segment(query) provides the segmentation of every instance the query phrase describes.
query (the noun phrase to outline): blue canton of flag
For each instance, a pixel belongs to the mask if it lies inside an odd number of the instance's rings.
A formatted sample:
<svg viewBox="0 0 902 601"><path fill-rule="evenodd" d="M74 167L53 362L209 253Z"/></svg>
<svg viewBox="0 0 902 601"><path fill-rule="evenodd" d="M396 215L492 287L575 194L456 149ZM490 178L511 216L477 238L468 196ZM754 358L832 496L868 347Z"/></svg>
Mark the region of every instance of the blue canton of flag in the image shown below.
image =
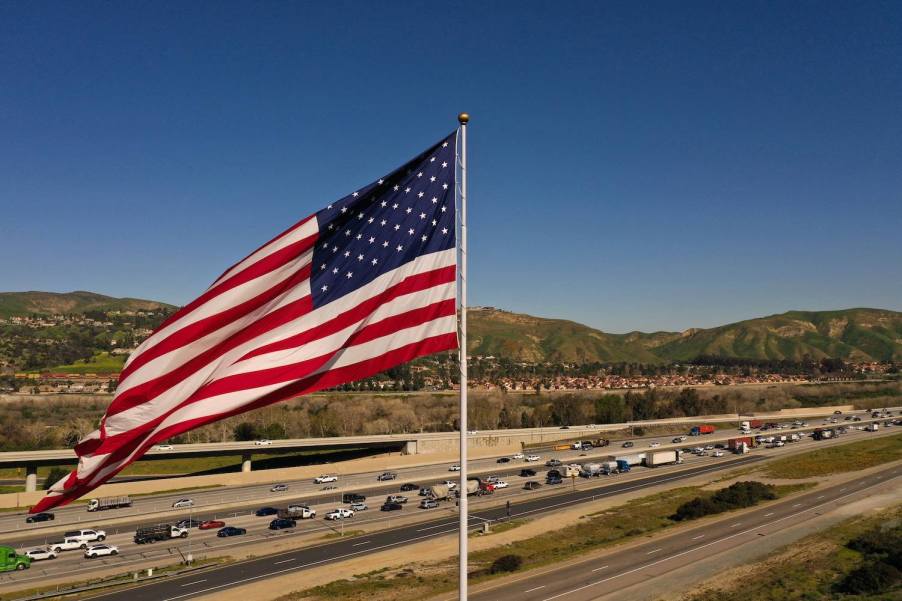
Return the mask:
<svg viewBox="0 0 902 601"><path fill-rule="evenodd" d="M330 205L316 214L320 229L312 260L311 289L314 307L320 307L357 289L383 274L426 254L455 247L455 182L456 132L425 152L383 178Z"/></svg>

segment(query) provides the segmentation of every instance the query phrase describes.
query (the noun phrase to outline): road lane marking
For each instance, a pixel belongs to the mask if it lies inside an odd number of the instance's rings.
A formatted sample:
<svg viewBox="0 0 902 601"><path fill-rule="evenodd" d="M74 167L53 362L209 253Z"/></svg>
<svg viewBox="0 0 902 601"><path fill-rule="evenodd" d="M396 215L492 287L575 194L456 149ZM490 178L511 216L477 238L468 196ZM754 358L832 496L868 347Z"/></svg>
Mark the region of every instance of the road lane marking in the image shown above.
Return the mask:
<svg viewBox="0 0 902 601"><path fill-rule="evenodd" d="M543 585L524 591L524 593L528 593L539 590L543 588L545 588L546 585Z"/></svg>
<svg viewBox="0 0 902 601"><path fill-rule="evenodd" d="M598 568L593 569L592 572L600 571L609 567L610 566L606 565Z"/></svg>
<svg viewBox="0 0 902 601"><path fill-rule="evenodd" d="M362 542L351 545L354 546L354 547L363 545L368 544L372 541L364 541Z"/></svg>
<svg viewBox="0 0 902 601"><path fill-rule="evenodd" d="M193 582L180 585L182 587L192 586L193 585L202 583L208 581L205 579L201 579L203 580L193 581Z"/></svg>
<svg viewBox="0 0 902 601"><path fill-rule="evenodd" d="M422 532L434 529L436 528L445 527L455 524L456 522L452 523L447 523L430 526L425 528L417 529L416 532Z"/></svg>
<svg viewBox="0 0 902 601"><path fill-rule="evenodd" d="M731 525L730 528L733 528L741 525L741 523L735 523Z"/></svg>
<svg viewBox="0 0 902 601"><path fill-rule="evenodd" d="M274 562L274 565L277 565L294 561L297 559L295 558L290 558L276 562Z"/></svg>
<svg viewBox="0 0 902 601"><path fill-rule="evenodd" d="M771 512L766 514L765 513L764 517L768 517L774 515L774 512Z"/></svg>
<svg viewBox="0 0 902 601"><path fill-rule="evenodd" d="M792 508L800 507L803 504L801 503L797 503L793 505L792 504Z"/></svg>
<svg viewBox="0 0 902 601"><path fill-rule="evenodd" d="M661 548L657 548L646 553L646 555L649 555L660 551L664 549Z"/></svg>
<svg viewBox="0 0 902 601"><path fill-rule="evenodd" d="M826 496L825 495L821 495L817 497L818 501L820 499L822 499Z"/></svg>
<svg viewBox="0 0 902 601"><path fill-rule="evenodd" d="M691 539L692 540L698 540L702 538L704 538L705 535L703 534L701 535L699 535Z"/></svg>

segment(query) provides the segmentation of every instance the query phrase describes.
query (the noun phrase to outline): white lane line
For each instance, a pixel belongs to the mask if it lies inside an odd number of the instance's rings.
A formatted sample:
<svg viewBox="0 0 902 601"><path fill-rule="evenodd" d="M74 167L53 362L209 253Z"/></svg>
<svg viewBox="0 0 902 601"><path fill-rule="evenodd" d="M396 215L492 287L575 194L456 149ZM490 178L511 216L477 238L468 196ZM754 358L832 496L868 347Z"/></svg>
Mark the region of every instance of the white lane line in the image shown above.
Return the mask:
<svg viewBox="0 0 902 601"><path fill-rule="evenodd" d="M188 583L180 585L182 587L186 587L202 583L207 581L206 579L202 579L202 580L195 581Z"/></svg>
<svg viewBox="0 0 902 601"><path fill-rule="evenodd" d="M608 565L605 565L598 568L593 569L592 572L600 571L609 567Z"/></svg>
<svg viewBox="0 0 902 601"><path fill-rule="evenodd" d="M818 500L822 499L826 496L825 495L821 495L817 497Z"/></svg>
<svg viewBox="0 0 902 601"><path fill-rule="evenodd" d="M363 545L368 544L372 541L364 541L362 542L351 545L354 546L354 547Z"/></svg>
<svg viewBox="0 0 902 601"><path fill-rule="evenodd" d="M546 585L543 585L524 591L524 593L528 593L539 590L543 588L545 588Z"/></svg>
<svg viewBox="0 0 902 601"><path fill-rule="evenodd" d="M701 535L699 535L691 539L692 540L698 540L702 538L704 538L705 535L703 534Z"/></svg>
<svg viewBox="0 0 902 601"><path fill-rule="evenodd" d="M453 523L447 523L431 526L425 528L417 529L416 532L422 532L430 530L437 528L450 526L456 523L457 522Z"/></svg>
<svg viewBox="0 0 902 601"><path fill-rule="evenodd" d="M730 528L733 528L741 525L741 523L735 523L731 525Z"/></svg>
<svg viewBox="0 0 902 601"><path fill-rule="evenodd" d="M774 512L771 512L766 514L765 513L764 517L768 517L774 515Z"/></svg>
<svg viewBox="0 0 902 601"><path fill-rule="evenodd" d="M543 601L551 601L604 583L639 571L722 542L746 534L758 529L762 526L759 525L692 548L638 567L582 586L544 599ZM771 525L784 521L826 505L837 502L845 498L852 496L861 491L856 491L821 504L813 506L807 509L779 518L770 524Z"/></svg>
<svg viewBox="0 0 902 601"><path fill-rule="evenodd" d="M660 551L664 549L661 548L657 548L646 553L646 555L649 555Z"/></svg>
<svg viewBox="0 0 902 601"><path fill-rule="evenodd" d="M803 504L801 503L797 503L793 505L792 504L792 508L800 507Z"/></svg>
<svg viewBox="0 0 902 601"><path fill-rule="evenodd" d="M286 563L294 561L296 561L296 558L289 558L287 559L275 562L274 561L274 565L277 565Z"/></svg>
<svg viewBox="0 0 902 601"><path fill-rule="evenodd" d="M844 488L840 488L839 491L842 492L846 490L845 486Z"/></svg>

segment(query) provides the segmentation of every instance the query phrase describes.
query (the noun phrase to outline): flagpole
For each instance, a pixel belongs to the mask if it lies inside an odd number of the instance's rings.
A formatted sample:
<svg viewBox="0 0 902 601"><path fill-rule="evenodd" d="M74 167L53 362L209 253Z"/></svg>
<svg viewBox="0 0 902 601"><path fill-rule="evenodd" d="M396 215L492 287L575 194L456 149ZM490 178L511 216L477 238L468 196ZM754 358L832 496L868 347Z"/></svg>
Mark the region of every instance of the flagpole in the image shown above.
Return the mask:
<svg viewBox="0 0 902 601"><path fill-rule="evenodd" d="M459 434L460 471L459 500L459 601L466 601L468 589L468 511L467 488L467 358L467 231L467 170L466 135L469 118L468 113L459 113L458 118L460 125L460 166L461 170L460 199L460 230L459 245L460 261L458 275L459 329L460 403Z"/></svg>

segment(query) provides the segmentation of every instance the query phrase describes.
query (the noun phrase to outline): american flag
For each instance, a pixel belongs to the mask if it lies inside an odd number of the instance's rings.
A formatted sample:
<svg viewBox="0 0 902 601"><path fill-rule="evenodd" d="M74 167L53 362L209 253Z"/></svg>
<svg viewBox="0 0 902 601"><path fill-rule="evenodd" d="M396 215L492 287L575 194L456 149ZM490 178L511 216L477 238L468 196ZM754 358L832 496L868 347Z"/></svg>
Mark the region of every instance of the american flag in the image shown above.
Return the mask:
<svg viewBox="0 0 902 601"><path fill-rule="evenodd" d="M98 428L75 447L79 460L77 469L54 484L32 513L68 503L98 487L141 456L156 443L211 422L311 392L367 377L419 356L457 348L455 209L458 135L456 131L403 166L299 222L227 270L204 293L165 321L130 357L122 371L116 393Z"/></svg>

